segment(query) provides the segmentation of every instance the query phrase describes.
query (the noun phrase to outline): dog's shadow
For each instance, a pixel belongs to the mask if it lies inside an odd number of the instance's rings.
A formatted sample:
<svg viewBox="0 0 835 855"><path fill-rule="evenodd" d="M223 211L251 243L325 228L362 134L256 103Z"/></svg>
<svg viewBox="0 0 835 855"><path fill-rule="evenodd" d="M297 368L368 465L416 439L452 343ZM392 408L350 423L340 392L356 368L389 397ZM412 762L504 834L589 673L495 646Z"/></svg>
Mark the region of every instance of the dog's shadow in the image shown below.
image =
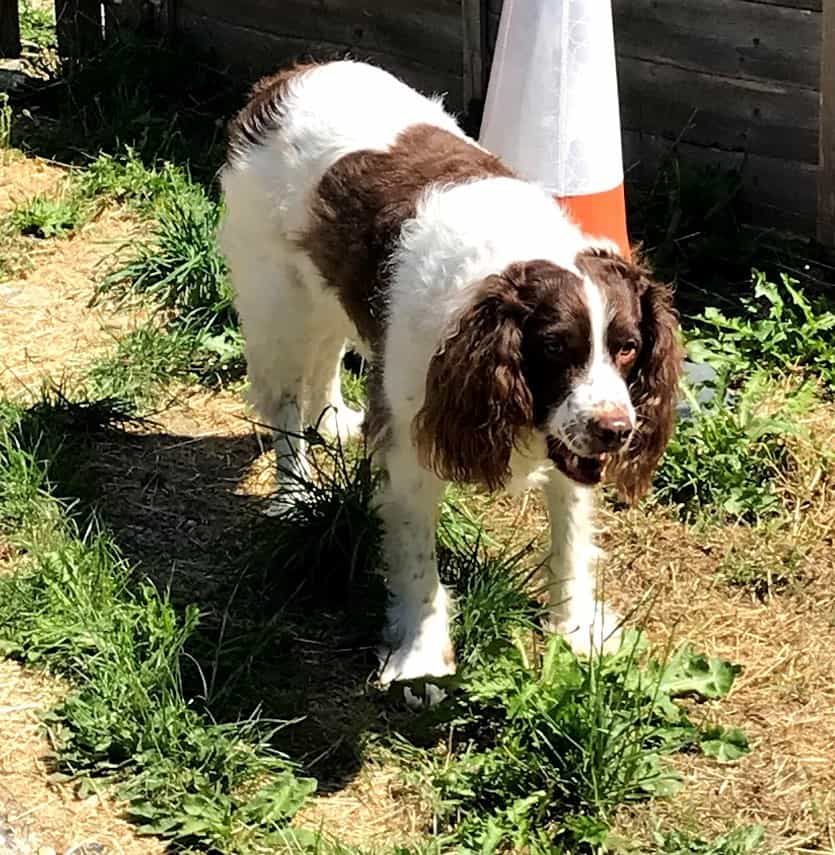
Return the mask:
<svg viewBox="0 0 835 855"><path fill-rule="evenodd" d="M268 486L273 481L263 454L268 439L254 430L244 434L192 436L146 429L85 429L78 434L62 425L61 458L52 462L60 491L75 500L78 514L95 513L134 569L136 583L149 578L179 607L196 603L201 615L197 632L188 644L184 661L184 684L187 694L219 722L248 718L255 710L264 719L293 722L277 730L273 743L319 780L320 791L332 791L346 785L360 769L367 737L411 716L408 710L386 698L373 684L378 664L375 647L380 636L385 600L384 586L377 573L379 523L363 504L370 480L352 490L325 490L316 505L288 519L266 515L268 487L252 490L253 478ZM359 461L359 478L372 478Z"/></svg>

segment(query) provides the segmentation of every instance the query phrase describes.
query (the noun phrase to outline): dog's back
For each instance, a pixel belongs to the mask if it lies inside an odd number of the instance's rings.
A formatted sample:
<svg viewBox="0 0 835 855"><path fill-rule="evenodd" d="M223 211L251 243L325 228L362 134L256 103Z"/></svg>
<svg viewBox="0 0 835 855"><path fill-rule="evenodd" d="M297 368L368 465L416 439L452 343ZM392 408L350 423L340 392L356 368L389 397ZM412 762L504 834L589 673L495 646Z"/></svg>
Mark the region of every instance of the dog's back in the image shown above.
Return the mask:
<svg viewBox="0 0 835 855"><path fill-rule="evenodd" d="M439 101L422 96L382 69L356 62L344 61L295 67L258 83L249 102L230 124L229 157L221 179L230 210L252 207L252 202L260 201L259 211L253 213L260 221L265 213L284 236L292 239L297 231L304 229L309 199L324 174L343 156L362 150L386 151L406 128L420 124L434 125L460 137L464 135ZM236 205L245 199L249 204Z"/></svg>

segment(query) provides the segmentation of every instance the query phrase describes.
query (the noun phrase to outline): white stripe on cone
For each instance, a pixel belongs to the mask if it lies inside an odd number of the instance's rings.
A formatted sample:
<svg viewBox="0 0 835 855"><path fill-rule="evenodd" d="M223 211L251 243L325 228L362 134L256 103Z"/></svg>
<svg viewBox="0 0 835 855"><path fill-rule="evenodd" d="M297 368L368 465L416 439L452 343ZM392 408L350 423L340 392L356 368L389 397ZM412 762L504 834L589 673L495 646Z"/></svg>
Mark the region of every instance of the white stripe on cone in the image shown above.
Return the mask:
<svg viewBox="0 0 835 855"><path fill-rule="evenodd" d="M543 185L549 192L560 197L586 195L613 189L624 182L611 0L504 0L497 43L486 98L480 144L499 156L522 176Z"/></svg>

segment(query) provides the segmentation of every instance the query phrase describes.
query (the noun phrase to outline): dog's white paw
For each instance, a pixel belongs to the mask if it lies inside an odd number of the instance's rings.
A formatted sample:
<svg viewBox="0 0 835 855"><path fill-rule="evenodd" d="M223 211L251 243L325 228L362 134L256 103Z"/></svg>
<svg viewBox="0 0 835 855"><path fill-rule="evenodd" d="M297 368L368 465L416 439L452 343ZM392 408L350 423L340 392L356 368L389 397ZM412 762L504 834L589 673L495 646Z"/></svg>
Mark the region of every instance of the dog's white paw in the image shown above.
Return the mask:
<svg viewBox="0 0 835 855"><path fill-rule="evenodd" d="M449 639L443 639L442 643L417 636L405 639L393 650L381 650L382 669L379 680L384 687L394 682L414 681L429 678L438 678L447 677L455 673L456 668L453 650Z"/></svg>
<svg viewBox="0 0 835 855"><path fill-rule="evenodd" d="M364 420L364 413L343 405L339 407L329 407L322 415L318 424L318 430L325 436L333 438L339 437L343 442L361 436Z"/></svg>
<svg viewBox="0 0 835 855"><path fill-rule="evenodd" d="M621 641L621 616L598 602L590 613L565 617L554 616L548 621L547 628L550 632L562 635L577 655L587 656L602 653L614 653L619 649Z"/></svg>

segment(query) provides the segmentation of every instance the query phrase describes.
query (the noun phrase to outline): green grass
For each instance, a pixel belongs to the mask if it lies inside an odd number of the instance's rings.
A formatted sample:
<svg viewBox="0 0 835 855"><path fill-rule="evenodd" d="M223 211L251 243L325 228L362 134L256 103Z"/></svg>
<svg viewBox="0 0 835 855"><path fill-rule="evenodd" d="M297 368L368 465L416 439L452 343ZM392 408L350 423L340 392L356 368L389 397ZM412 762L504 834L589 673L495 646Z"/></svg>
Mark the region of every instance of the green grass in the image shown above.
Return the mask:
<svg viewBox="0 0 835 855"><path fill-rule="evenodd" d="M742 316L731 316L712 306L695 319L696 331L689 343L688 349L692 358L710 364L736 378L744 378L756 371L766 371L773 376L783 376L801 373L815 377L829 393L835 392L835 313L819 301L813 301L800 290L796 281L785 275L781 276L778 282L771 282L761 273L754 273L753 296L742 299Z"/></svg>
<svg viewBox="0 0 835 855"><path fill-rule="evenodd" d="M167 198L159 209L149 242L140 244L133 256L105 279L99 289L99 294L110 294L126 301L142 296L160 310L169 323L180 327L218 334L237 324L225 263L217 247L215 238L221 211L219 204L210 199L199 186L194 185Z"/></svg>
<svg viewBox="0 0 835 855"><path fill-rule="evenodd" d="M178 613L163 592L137 579L110 537L91 520L82 531L51 493L48 469L38 445L27 451L22 436L32 429L32 417L7 405L3 411L5 426L0 436L0 519L23 563L16 573L0 577L0 650L29 664L43 663L70 681L72 690L47 718L58 747L59 771L73 778L105 777L127 803L128 813L143 831L215 851L261 851L282 841L286 825L315 783L297 775L294 766L270 747L270 736L279 724L253 718L233 724L214 724L197 703L183 697L181 672L185 646L200 620L195 607Z"/></svg>
<svg viewBox="0 0 835 855"><path fill-rule="evenodd" d="M835 313L806 296L796 283L784 275L776 284L757 272L750 295L741 299L741 315L730 314L712 306L685 326L689 357L715 367L718 378L708 386L714 397L704 403L697 399L697 389L683 388L691 410L691 418L680 422L655 477L655 499L677 505L686 519L742 520L751 523L781 515L784 509L778 486L790 479L796 464L789 447L795 438L810 438L801 421L813 408L832 393L835 376Z"/></svg>
<svg viewBox="0 0 835 855"><path fill-rule="evenodd" d="M777 485L781 477L789 473L794 465L786 443L793 437L804 434L799 418L816 398L814 384L803 384L786 396L768 375L761 372L750 375L739 389L733 390L727 375L715 384L715 396L706 403L699 403L691 391L692 419L679 423L655 477L655 498L679 506L685 518L739 519L751 522L780 514L783 508ZM769 405L784 398L782 407L775 413Z"/></svg>
<svg viewBox="0 0 835 855"><path fill-rule="evenodd" d="M41 6L35 7L30 0L19 0L19 13L21 38L23 42L33 45L41 51L55 47L56 41L56 32L53 8L51 4L45 7Z"/></svg>
<svg viewBox="0 0 835 855"><path fill-rule="evenodd" d="M234 329L217 335L177 328L166 330L150 322L137 328L117 342L114 352L95 361L86 374L85 383L88 394L95 398L115 398L129 403L134 411L146 412L162 404L175 384L196 382L213 388L241 374L241 340Z"/></svg>
<svg viewBox="0 0 835 855"><path fill-rule="evenodd" d="M749 751L744 735L736 729L704 728L694 724L675 698L718 698L728 693L738 669L728 663L704 658L685 646L660 661L649 656L641 634L629 633L618 655L578 659L560 637L549 638L540 658L521 640L490 643L490 659L463 670L460 689L444 711L449 753L433 762L428 774L436 793L439 817L457 851L497 852L510 847L536 853L587 852L605 846L614 809L625 803L670 795L682 785L678 777L662 760L673 751L699 750L722 761L732 761Z"/></svg>
<svg viewBox="0 0 835 855"><path fill-rule="evenodd" d="M43 194L34 196L13 209L6 218L7 227L20 235L42 239L57 237L69 237L89 219L93 210L88 201L71 189L64 189L55 195Z"/></svg>
<svg viewBox="0 0 835 855"><path fill-rule="evenodd" d="M349 598L364 605L350 620L364 637L377 637L385 598L380 578L380 523L372 508L378 476L361 450L328 445L313 433L315 475L281 518L266 520L241 561L265 573L259 596L277 604L266 624L203 636L195 607L178 607L123 560L112 537L98 526L94 512L70 514L54 495L75 495L65 484L67 477L85 480L80 445L102 430L116 430L126 417L111 401L74 401L55 393L26 411L6 405L0 459L0 522L21 554L21 569L0 581L0 636L3 652L67 676L76 688L48 719L59 740L60 769L72 776L104 776L115 783L139 827L189 845L225 852L263 851L263 846L289 846L284 825L311 784L273 748L270 722L213 723L204 711L241 703L245 674L261 672L259 663L276 644L282 620L315 635L310 610L344 609ZM533 852L589 851L608 837L611 814L621 803L669 794L679 785L662 756L676 750L700 750L727 762L748 750L739 731L697 727L674 699L681 696L717 698L727 693L738 669L683 647L668 657L654 658L636 633L617 656L579 660L558 637L547 641L542 656L533 652L541 611L532 586L536 566L527 549L517 554L489 552L449 506L451 529L441 550L442 577L456 589L459 613L453 630L461 670L445 703L416 720L410 763L432 792L441 832L437 846L494 851L501 844L525 845ZM181 672L186 654L210 665L199 694L185 693ZM418 750L428 737L449 747L446 757ZM322 840L294 834L292 846L323 848ZM402 746L398 738L384 730L376 739Z"/></svg>
<svg viewBox="0 0 835 855"><path fill-rule="evenodd" d="M699 835L678 831L655 833L655 841L659 855L754 855L754 853L763 853L763 829L758 826L749 826L730 831L708 842Z"/></svg>
<svg viewBox="0 0 835 855"><path fill-rule="evenodd" d="M194 185L186 170L166 161L148 165L142 160L134 149L129 147L115 155L102 153L79 173L77 180L78 193L85 196L103 197L114 203L121 203L140 214L153 214L158 206L162 205L176 197L193 192Z"/></svg>

